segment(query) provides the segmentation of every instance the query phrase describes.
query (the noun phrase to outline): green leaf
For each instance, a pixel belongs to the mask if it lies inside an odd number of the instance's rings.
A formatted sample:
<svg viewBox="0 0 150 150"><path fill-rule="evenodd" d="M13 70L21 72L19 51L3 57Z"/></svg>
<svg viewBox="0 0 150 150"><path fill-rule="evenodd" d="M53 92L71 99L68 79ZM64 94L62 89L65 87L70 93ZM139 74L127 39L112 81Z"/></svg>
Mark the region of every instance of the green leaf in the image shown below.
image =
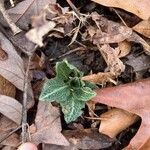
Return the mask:
<svg viewBox="0 0 150 150"><path fill-rule="evenodd" d="M69 64L67 60L63 60L62 62L57 62L56 65L56 77L63 80L67 80L65 81L69 80L70 75L72 77L77 77L75 76L80 77L84 74L82 73L74 66L70 64Z"/></svg>
<svg viewBox="0 0 150 150"><path fill-rule="evenodd" d="M75 78L70 78L70 79L68 83L72 88L77 88L86 86L85 85L85 83L79 78L77 77L73 77Z"/></svg>
<svg viewBox="0 0 150 150"><path fill-rule="evenodd" d="M60 101L65 101L67 100L69 95L70 95L70 89L68 85L66 84L61 80L57 78L52 78L54 79L49 80L45 83L40 96L39 99L42 101L47 101L51 102L55 101L59 102Z"/></svg>
<svg viewBox="0 0 150 150"><path fill-rule="evenodd" d="M69 99L67 99L69 100L62 103L60 103L61 107L62 107L62 111L64 114L64 116L66 123L69 123L75 120L82 114L82 110L81 109L85 107L85 102L79 101L75 99L72 97Z"/></svg>
<svg viewBox="0 0 150 150"><path fill-rule="evenodd" d="M100 88L97 86L97 85L88 81L84 81L85 85L85 87L88 87L92 89L92 90Z"/></svg>
<svg viewBox="0 0 150 150"><path fill-rule="evenodd" d="M96 93L93 91L88 87L81 87L83 88L74 89L73 97L79 101L87 101L94 97L95 95L96 97Z"/></svg>

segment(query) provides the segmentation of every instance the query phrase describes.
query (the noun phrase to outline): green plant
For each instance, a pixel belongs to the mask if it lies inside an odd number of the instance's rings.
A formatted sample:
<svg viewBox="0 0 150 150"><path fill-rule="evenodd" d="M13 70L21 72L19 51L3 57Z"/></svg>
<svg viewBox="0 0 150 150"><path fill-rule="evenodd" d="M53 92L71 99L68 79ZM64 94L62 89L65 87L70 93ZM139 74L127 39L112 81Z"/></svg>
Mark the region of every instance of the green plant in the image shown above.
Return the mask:
<svg viewBox="0 0 150 150"><path fill-rule="evenodd" d="M64 60L64 61L56 63L56 77L47 81L44 85L39 99L42 101L47 101L51 102L55 101L60 104L62 108L62 112L64 113L65 121L68 123L77 119L82 113L81 109L85 107L85 103L97 94L93 91L91 90L93 89L97 86L93 84L86 81L82 81L81 78L83 75L84 74L80 71L74 66L68 63L67 60Z"/></svg>

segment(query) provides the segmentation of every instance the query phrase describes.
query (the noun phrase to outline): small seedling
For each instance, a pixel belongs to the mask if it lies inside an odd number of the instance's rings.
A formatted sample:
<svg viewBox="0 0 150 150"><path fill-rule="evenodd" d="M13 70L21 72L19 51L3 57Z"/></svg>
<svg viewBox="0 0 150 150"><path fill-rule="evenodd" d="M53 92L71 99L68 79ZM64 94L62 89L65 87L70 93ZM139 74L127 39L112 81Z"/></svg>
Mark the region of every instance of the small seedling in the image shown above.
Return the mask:
<svg viewBox="0 0 150 150"><path fill-rule="evenodd" d="M83 75L84 74L80 71L74 66L68 63L67 60L64 60L64 61L56 63L56 77L47 81L44 85L39 99L42 101L47 101L51 102L55 101L61 105L62 109L62 111L64 114L65 121L68 123L75 120L82 114L82 110L81 109L85 107L85 103L97 94L91 90L97 87L93 84L86 81L82 81L81 78Z"/></svg>

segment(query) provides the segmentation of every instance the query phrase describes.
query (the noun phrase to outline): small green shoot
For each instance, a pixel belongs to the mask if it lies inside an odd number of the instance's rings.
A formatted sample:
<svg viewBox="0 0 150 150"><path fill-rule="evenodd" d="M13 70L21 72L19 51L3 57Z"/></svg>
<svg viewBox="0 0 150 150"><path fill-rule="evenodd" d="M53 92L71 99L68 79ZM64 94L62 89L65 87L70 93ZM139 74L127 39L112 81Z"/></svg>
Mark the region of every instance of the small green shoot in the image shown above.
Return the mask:
<svg viewBox="0 0 150 150"><path fill-rule="evenodd" d="M57 62L56 65L56 77L47 81L44 85L39 99L42 101L47 101L51 102L55 101L61 105L65 120L67 123L71 122L75 120L82 114L82 110L81 109L85 107L85 103L96 95L96 94L92 89L96 88L97 86L93 84L86 81L82 81L81 78L83 75L84 74L80 71L74 66L68 63L67 60L63 60L62 62Z"/></svg>

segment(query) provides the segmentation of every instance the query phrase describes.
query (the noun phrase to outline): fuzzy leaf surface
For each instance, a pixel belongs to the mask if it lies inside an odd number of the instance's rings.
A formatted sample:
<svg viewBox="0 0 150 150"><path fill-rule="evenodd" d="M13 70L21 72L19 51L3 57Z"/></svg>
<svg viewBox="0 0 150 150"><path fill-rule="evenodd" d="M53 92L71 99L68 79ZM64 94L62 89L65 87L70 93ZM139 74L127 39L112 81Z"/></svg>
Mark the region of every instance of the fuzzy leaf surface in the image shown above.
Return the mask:
<svg viewBox="0 0 150 150"><path fill-rule="evenodd" d="M77 119L82 113L81 109L85 107L85 102L81 101L79 101L73 97L69 97L71 98L66 101L62 103L60 103L60 104L62 108L62 112L64 113L65 121L68 123L73 121Z"/></svg>
<svg viewBox="0 0 150 150"><path fill-rule="evenodd" d="M66 84L61 80L57 78L53 78L55 79L48 80L45 84L43 88L42 92L39 99L42 101L47 101L51 102L55 101L59 102L60 101L65 101L67 100L69 95L70 95L70 90L68 85Z"/></svg>

